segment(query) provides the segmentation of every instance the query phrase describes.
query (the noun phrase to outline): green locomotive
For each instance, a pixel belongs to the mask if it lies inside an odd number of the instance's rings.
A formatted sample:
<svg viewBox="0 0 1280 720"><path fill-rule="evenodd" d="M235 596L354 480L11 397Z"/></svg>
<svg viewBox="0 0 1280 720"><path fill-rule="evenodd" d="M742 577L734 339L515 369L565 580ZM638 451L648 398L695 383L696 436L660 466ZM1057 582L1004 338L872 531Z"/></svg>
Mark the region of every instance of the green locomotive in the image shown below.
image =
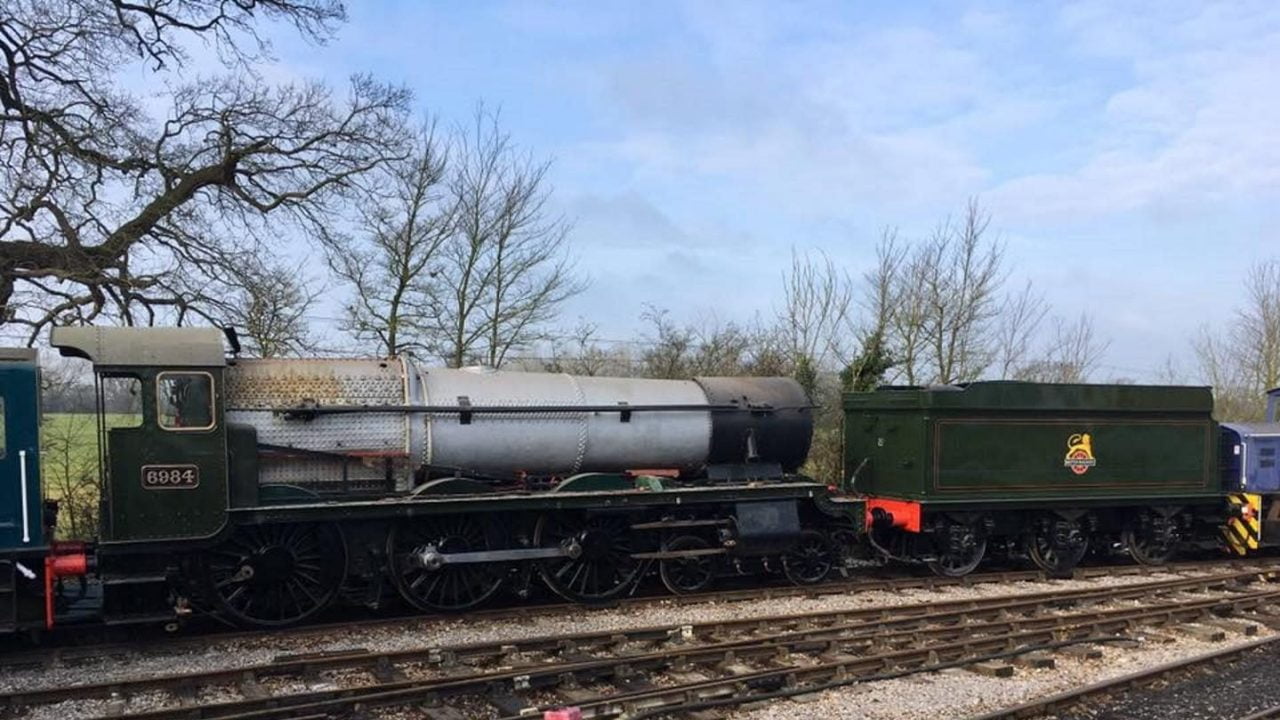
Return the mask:
<svg viewBox="0 0 1280 720"><path fill-rule="evenodd" d="M525 595L537 584L574 601L601 602L628 592L653 569L675 593L703 589L719 574L772 568L798 583L820 582L836 563L828 529L850 519L850 510L827 502L828 487L794 473L808 452L813 412L799 384L787 378L699 378L689 381L573 377L553 374L417 368L408 358L263 360L238 358L234 336L213 328L56 328L50 342L65 355L91 360L98 393L103 482L99 538L89 546L52 540L52 512L41 518L38 455L37 367L29 351L3 366L6 431L26 470L0 477L0 499L23 492L22 534L0 533L0 631L51 626L69 619L56 594L60 579L91 577L99 599L93 619L109 623L167 622L205 612L241 626L275 626L303 622L338 601L376 606L396 596L421 610L465 610L506 589ZM107 387L122 383L139 401L139 413L124 419L109 412Z"/></svg>

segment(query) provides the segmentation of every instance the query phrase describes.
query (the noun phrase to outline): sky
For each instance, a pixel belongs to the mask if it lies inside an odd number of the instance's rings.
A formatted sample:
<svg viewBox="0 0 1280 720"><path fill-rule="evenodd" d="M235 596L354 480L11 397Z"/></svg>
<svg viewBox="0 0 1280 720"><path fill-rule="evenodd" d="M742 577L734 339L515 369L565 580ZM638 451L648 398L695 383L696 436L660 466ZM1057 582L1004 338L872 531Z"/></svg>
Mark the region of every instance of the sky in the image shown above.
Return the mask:
<svg viewBox="0 0 1280 720"><path fill-rule="evenodd" d="M348 4L349 20L323 48L281 33L274 43L280 74L342 82L352 72L366 72L413 88L418 106L449 123L465 119L479 101L501 108L502 124L525 150L553 160L554 207L572 220L571 253L592 286L567 306L565 324L595 322L604 338L636 336L645 302L669 309L676 319L746 320L777 307L790 251L822 250L856 277L870 266L881 229L895 226L904 237L920 237L976 196L992 216L991 228L1007 246L1010 288L1030 279L1064 318L1088 313L1110 345L1097 379L1154 380L1169 356L1189 367L1190 339L1199 327L1220 325L1237 304L1238 288L1249 266L1280 253L1280 3L666 2L365 2Z"/></svg>

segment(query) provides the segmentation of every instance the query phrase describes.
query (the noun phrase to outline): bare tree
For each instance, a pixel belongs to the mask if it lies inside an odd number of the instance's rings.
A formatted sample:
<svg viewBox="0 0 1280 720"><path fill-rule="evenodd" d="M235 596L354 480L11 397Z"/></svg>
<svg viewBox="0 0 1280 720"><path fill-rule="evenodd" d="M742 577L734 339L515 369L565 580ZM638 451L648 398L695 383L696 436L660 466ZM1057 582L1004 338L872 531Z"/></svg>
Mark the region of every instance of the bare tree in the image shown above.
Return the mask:
<svg viewBox="0 0 1280 720"><path fill-rule="evenodd" d="M722 350L728 343L718 337L720 331L714 330L708 333L691 326L680 326L672 320L668 311L648 304L640 317L653 325L653 335L648 338L649 346L642 354L643 376L664 379L685 379L698 375L700 369L712 364L723 365ZM710 334L717 349L710 353L715 356L714 362L707 362L699 338L700 334L704 336Z"/></svg>
<svg viewBox="0 0 1280 720"><path fill-rule="evenodd" d="M781 376L789 374L796 375L795 364L787 352L784 338L758 315L750 321L736 327L737 332L744 336L744 348L738 360L739 369L735 374L755 376Z"/></svg>
<svg viewBox="0 0 1280 720"><path fill-rule="evenodd" d="M469 126L459 128L455 142L456 150L448 180L454 215L453 236L442 249L433 286L433 312L438 322L437 353L452 367L479 360L498 368L513 348L524 347L545 337L547 323L554 319L563 302L586 288L566 256L565 239L571 224L549 210L548 162L539 162L518 151L509 135L500 128L498 115L481 106L477 108Z"/></svg>
<svg viewBox="0 0 1280 720"><path fill-rule="evenodd" d="M1201 378L1213 388L1216 418L1226 421L1254 421L1262 419L1264 411L1262 389L1252 384L1235 348L1230 345L1230 340L1207 327L1201 327L1192 344Z"/></svg>
<svg viewBox="0 0 1280 720"><path fill-rule="evenodd" d="M1161 383L1168 385L1183 385L1187 383L1186 375L1171 352L1166 357L1164 362L1157 372L1157 380Z"/></svg>
<svg viewBox="0 0 1280 720"><path fill-rule="evenodd" d="M957 225L948 220L938 227L929 241L917 252L917 278L924 296L924 316L923 333L929 348L934 381L944 383L976 379L992 362L991 327L999 312L998 293L1002 280L1003 246L986 238L990 217L975 200L971 200L961 223Z"/></svg>
<svg viewBox="0 0 1280 720"><path fill-rule="evenodd" d="M77 359L66 358L52 353L42 352L40 360L40 384L41 410L45 413L93 412L95 408L95 396L93 376L89 364Z"/></svg>
<svg viewBox="0 0 1280 720"><path fill-rule="evenodd" d="M42 352L40 378L41 384L40 471L45 494L59 503L58 530L62 538L88 539L96 532L99 479L98 456L96 452L97 432L93 378L88 363Z"/></svg>
<svg viewBox="0 0 1280 720"><path fill-rule="evenodd" d="M867 278L871 286L869 331L858 327L857 310L857 293L851 277L823 253L801 255L793 250L791 268L784 276L784 304L777 314L775 335L782 338L787 362L782 368L799 382L811 402L817 406L814 434L806 469L817 477L838 477L841 459L840 448L840 372L863 358L854 358L856 344L873 335L887 313L887 305L875 297L876 283ZM890 283L893 269L884 267L885 249L892 251L892 242L880 248L881 271L891 277L880 279Z"/></svg>
<svg viewBox="0 0 1280 720"><path fill-rule="evenodd" d="M216 313L219 324L234 326L250 352L258 357L268 358L302 354L315 348L315 337L307 317L319 296L319 291L312 289L301 277L301 268L290 272L277 267L244 268L232 278L234 294L218 303L224 308Z"/></svg>
<svg viewBox="0 0 1280 720"><path fill-rule="evenodd" d="M869 319L868 325L874 332L887 333L892 324L899 300L897 294L901 284L901 275L906 257L907 248L900 242L896 229L885 228L876 247L876 265L863 275L864 289L861 303Z"/></svg>
<svg viewBox="0 0 1280 720"><path fill-rule="evenodd" d="M926 260L920 253L901 249L903 254L886 264L896 250L896 236L887 232L881 246L880 273L877 277L877 283L884 283L886 276L891 284L891 296L886 299L890 308L888 330L892 345L898 352L900 374L907 384L916 385L924 379L922 375L927 372L923 366L928 353L925 330L928 308L927 296L924 290L929 270ZM886 270L892 271L890 275L883 275Z"/></svg>
<svg viewBox="0 0 1280 720"><path fill-rule="evenodd" d="M1063 371L1063 382L1086 383L1095 371L1110 344L1110 340L1100 338L1095 331L1092 316L1083 313L1073 322L1068 322L1055 318L1055 337L1054 352Z"/></svg>
<svg viewBox="0 0 1280 720"><path fill-rule="evenodd" d="M698 376L749 375L761 374L772 375L794 374L795 366L785 356L785 341L781 340L776 327L767 326L757 320L754 324L743 325L731 322L722 322L714 316L704 317L693 323L680 325L672 320L668 311L649 305L641 317L653 326L653 335L647 337L647 346L641 355L642 375L655 378L681 379Z"/></svg>
<svg viewBox="0 0 1280 720"><path fill-rule="evenodd" d="M903 327L911 338L910 327L920 327L918 322L910 321L911 310L902 304L903 299L899 295L904 286L901 276L906 258L906 248L899 242L896 230L886 227L876 248L876 265L863 275L863 289L860 303L863 310L863 319L855 331L859 348L857 354L845 363L840 373L840 388L845 391L860 391L869 390L880 384L892 367L900 362L892 345L894 328Z"/></svg>
<svg viewBox="0 0 1280 720"><path fill-rule="evenodd" d="M1280 261L1268 260L1251 267L1244 283L1244 304L1236 310L1234 318L1226 328L1216 331L1204 327L1192 343L1202 377L1214 386L1216 413L1219 419L1249 421L1262 419L1265 411L1265 392L1280 385Z"/></svg>
<svg viewBox="0 0 1280 720"><path fill-rule="evenodd" d="M1013 378L1027 363L1033 351L1040 328L1049 309L1042 295L1036 293L1029 280L1018 293L1009 293L1004 300L995 331L996 355L1000 378Z"/></svg>
<svg viewBox="0 0 1280 720"><path fill-rule="evenodd" d="M389 356L415 350L424 351L432 349L432 334L438 329L432 308L432 285L441 248L450 238L454 228L454 208L442 184L448 167L447 146L438 136L436 120L427 117L418 128L411 156L387 164L378 176L383 188L370 198L370 203L356 208L357 230L350 234L326 229L321 235L329 268L335 277L352 291L344 308L343 328L360 342L376 342L380 352Z"/></svg>
<svg viewBox="0 0 1280 720"><path fill-rule="evenodd" d="M41 426L41 475L48 495L58 501L58 529L61 538L90 539L97 533L98 506L101 490L101 478L98 465L96 416L91 413L70 413L47 414Z"/></svg>
<svg viewBox="0 0 1280 720"><path fill-rule="evenodd" d="M846 272L837 268L829 256L822 252L801 254L792 249L791 268L783 274L783 304L778 313L777 321L788 339L792 356L797 363L802 357L816 368L826 368L845 361L852 334L853 283Z"/></svg>
<svg viewBox="0 0 1280 720"><path fill-rule="evenodd" d="M1087 382L1096 369L1110 342L1099 338L1094 330L1092 318L1086 314L1082 314L1074 321L1069 322L1057 317L1053 319L1053 335L1042 357L1016 369L1013 375L1014 379L1038 382L1077 383Z"/></svg>
<svg viewBox="0 0 1280 720"><path fill-rule="evenodd" d="M131 324L150 324L162 318L182 323L224 292L223 270L257 254L261 241L279 239L283 227L315 227L357 187L361 175L402 154L402 120L410 93L357 76L341 98L315 82L266 87L251 70L268 52L256 33L264 18L291 22L307 39L324 40L343 17L342 5L332 0L244 0L216 3L103 0L12 0L0 14L0 249L0 323L25 329L28 343L47 325L111 320ZM185 83L175 74L190 63L183 47L204 42L215 47L229 74ZM121 69L143 67L153 85L175 81L156 104L169 106L160 118L116 80Z"/></svg>
<svg viewBox="0 0 1280 720"><path fill-rule="evenodd" d="M877 249L877 267L864 278L873 320L863 332L864 338L876 338L887 352L882 358L892 358L898 376L913 385L928 381L945 383L976 379L990 367L997 355L997 324L1003 310L999 294L1003 279L1004 247L988 236L990 218L976 200L971 200L959 224L949 219L937 226L929 238L916 244L901 244L895 230L885 230Z"/></svg>
<svg viewBox="0 0 1280 720"><path fill-rule="evenodd" d="M1252 386L1263 391L1280 386L1280 261L1273 260L1257 264L1248 271L1245 283L1245 305L1237 311L1232 344L1240 353L1245 375Z"/></svg>
<svg viewBox="0 0 1280 720"><path fill-rule="evenodd" d="M610 375L625 375L630 374L625 360L601 347L597 340L598 325L582 321L567 334L568 345L567 349L557 341L551 345L551 358L541 368L548 372L559 372L587 376Z"/></svg>

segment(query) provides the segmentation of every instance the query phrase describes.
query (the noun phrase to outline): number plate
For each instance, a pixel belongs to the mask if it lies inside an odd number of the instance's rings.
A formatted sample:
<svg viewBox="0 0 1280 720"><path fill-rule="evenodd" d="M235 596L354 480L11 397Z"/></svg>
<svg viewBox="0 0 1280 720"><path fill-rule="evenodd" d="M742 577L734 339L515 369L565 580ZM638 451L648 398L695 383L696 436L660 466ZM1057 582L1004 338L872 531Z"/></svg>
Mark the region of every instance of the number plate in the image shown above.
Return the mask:
<svg viewBox="0 0 1280 720"><path fill-rule="evenodd" d="M141 483L143 488L150 490L173 489L192 489L199 486L199 468L194 465L144 465L141 472Z"/></svg>

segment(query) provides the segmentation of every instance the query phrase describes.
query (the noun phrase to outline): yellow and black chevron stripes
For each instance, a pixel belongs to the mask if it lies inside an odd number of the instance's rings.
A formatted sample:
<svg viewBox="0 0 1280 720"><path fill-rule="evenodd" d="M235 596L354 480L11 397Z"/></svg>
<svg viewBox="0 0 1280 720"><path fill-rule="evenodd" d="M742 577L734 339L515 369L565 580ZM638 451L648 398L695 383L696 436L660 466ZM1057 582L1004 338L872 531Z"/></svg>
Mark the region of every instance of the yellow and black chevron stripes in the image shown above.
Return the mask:
<svg viewBox="0 0 1280 720"><path fill-rule="evenodd" d="M1261 495L1246 493L1227 495L1228 505L1227 521L1222 530L1223 536L1229 548L1237 555L1244 556L1251 550L1258 550L1261 537Z"/></svg>

